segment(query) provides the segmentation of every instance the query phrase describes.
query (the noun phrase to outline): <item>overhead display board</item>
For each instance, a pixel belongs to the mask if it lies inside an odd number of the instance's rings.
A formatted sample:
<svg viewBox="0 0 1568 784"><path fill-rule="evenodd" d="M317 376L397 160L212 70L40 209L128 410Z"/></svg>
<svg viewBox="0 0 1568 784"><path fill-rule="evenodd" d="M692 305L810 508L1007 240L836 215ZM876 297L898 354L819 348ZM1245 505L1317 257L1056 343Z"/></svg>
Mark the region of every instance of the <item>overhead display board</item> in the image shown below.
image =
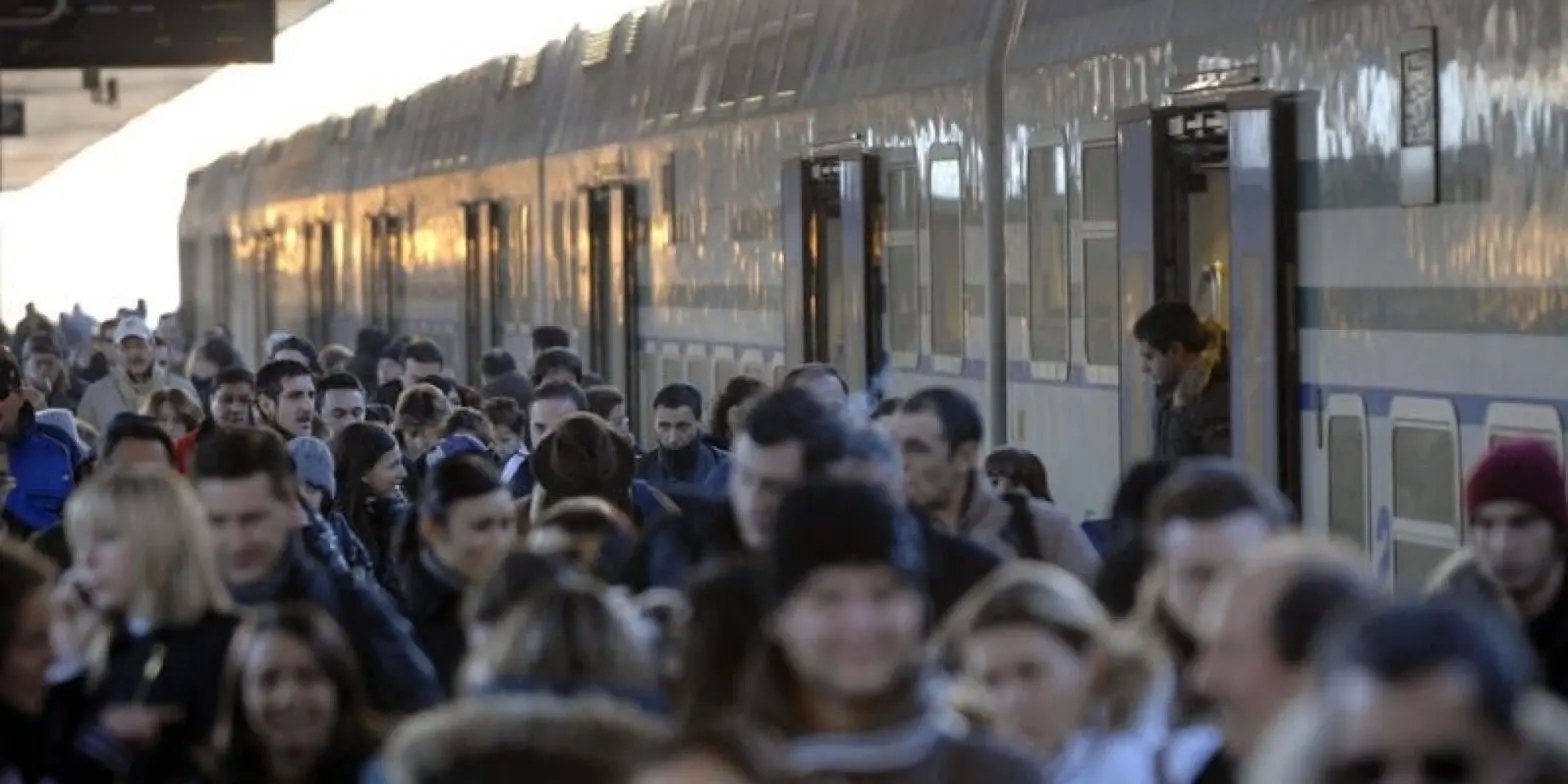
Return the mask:
<svg viewBox="0 0 1568 784"><path fill-rule="evenodd" d="M24 21L50 18L56 11L59 0L0 0L0 70L165 67L211 67L241 63L272 63L277 25L277 0L65 0L65 12L45 26L15 26Z"/></svg>

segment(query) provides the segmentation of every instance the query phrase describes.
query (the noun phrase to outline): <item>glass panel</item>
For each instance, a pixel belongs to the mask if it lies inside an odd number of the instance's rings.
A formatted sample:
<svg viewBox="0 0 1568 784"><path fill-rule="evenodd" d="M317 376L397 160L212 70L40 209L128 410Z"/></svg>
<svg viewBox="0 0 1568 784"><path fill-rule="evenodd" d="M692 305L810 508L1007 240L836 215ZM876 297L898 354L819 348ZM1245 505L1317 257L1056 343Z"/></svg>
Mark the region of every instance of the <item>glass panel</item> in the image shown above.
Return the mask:
<svg viewBox="0 0 1568 784"><path fill-rule="evenodd" d="M791 32L785 50L783 63L777 87L778 92L798 91L803 85L809 68L815 40L814 31L809 27L801 27Z"/></svg>
<svg viewBox="0 0 1568 784"><path fill-rule="evenodd" d="M1432 572L1454 551L1450 548L1430 546L1396 538L1393 543L1394 561L1395 591L1402 595L1413 596L1421 594Z"/></svg>
<svg viewBox="0 0 1568 784"><path fill-rule="evenodd" d="M737 102L745 98L752 52L749 44L735 44L729 48L718 99L720 103L730 103Z"/></svg>
<svg viewBox="0 0 1568 784"><path fill-rule="evenodd" d="M1119 364L1119 346L1121 338L1118 324L1119 292L1118 247L1116 237L1086 239L1083 244L1084 256L1085 339L1088 365L1115 366ZM1134 379L1125 381L1137 383Z"/></svg>
<svg viewBox="0 0 1568 784"><path fill-rule="evenodd" d="M1030 358L1035 361L1068 362L1069 321L1068 302L1069 281L1067 242L1067 199L1063 150L1059 146L1032 150L1029 155L1028 188L1030 245L1029 270L1029 304Z"/></svg>
<svg viewBox="0 0 1568 784"><path fill-rule="evenodd" d="M1543 433L1539 434L1516 432L1510 433L1493 433L1488 440L1488 450L1505 443L1529 440L1530 441L1539 441L1547 444L1561 459L1560 448L1554 436Z"/></svg>
<svg viewBox="0 0 1568 784"><path fill-rule="evenodd" d="M676 115L691 111L695 96L698 60L693 57L687 57L678 62L675 67L666 90L664 105L664 115Z"/></svg>
<svg viewBox="0 0 1568 784"><path fill-rule="evenodd" d="M1458 526L1459 516L1455 500L1459 481L1455 465L1455 440L1449 431L1430 427L1396 426L1393 432L1394 515L1400 518Z"/></svg>
<svg viewBox="0 0 1568 784"><path fill-rule="evenodd" d="M756 43L756 52L747 92L747 97L758 97L770 95L773 91L780 52L780 38L775 35L762 38Z"/></svg>
<svg viewBox="0 0 1568 784"><path fill-rule="evenodd" d="M517 214L517 234L515 250L512 255L509 279L512 301L512 321L517 324L526 324L532 321L530 291L532 267L530 262L534 251L532 211L531 205L524 203L519 206Z"/></svg>
<svg viewBox="0 0 1568 784"><path fill-rule="evenodd" d="M1083 219L1090 221L1115 221L1117 217L1117 155L1115 147L1110 145L1084 146L1082 153L1083 195Z"/></svg>
<svg viewBox="0 0 1568 784"><path fill-rule="evenodd" d="M1353 543L1365 551L1369 550L1370 519L1365 489L1366 472L1363 422L1358 416L1334 416L1329 418L1327 428L1328 490L1328 522L1331 535Z"/></svg>
<svg viewBox="0 0 1568 784"><path fill-rule="evenodd" d="M920 349L920 332L921 320L919 296L919 259L918 246L910 244L885 247L885 254L889 291L890 339L891 349L896 352L918 353Z"/></svg>
<svg viewBox="0 0 1568 784"><path fill-rule="evenodd" d="M962 357L965 349L964 274L963 174L960 162L952 159L932 161L931 166L929 205L930 216L932 345L933 353L945 356Z"/></svg>

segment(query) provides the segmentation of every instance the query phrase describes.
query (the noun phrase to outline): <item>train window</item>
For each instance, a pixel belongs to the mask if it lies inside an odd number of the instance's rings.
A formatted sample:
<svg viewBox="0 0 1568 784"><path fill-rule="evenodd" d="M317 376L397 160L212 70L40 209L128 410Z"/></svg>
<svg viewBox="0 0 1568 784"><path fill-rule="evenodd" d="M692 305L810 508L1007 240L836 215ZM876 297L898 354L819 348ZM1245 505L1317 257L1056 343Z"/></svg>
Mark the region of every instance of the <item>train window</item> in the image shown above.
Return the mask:
<svg viewBox="0 0 1568 784"><path fill-rule="evenodd" d="M1369 552L1369 509L1366 488L1366 447L1364 421L1360 415L1332 415L1327 420L1328 527L1330 535L1354 543Z"/></svg>
<svg viewBox="0 0 1568 784"><path fill-rule="evenodd" d="M748 85L747 98L767 97L773 90L779 66L780 42L780 34L765 35L758 40L755 47L755 55Z"/></svg>
<svg viewBox="0 0 1568 784"><path fill-rule="evenodd" d="M1082 216L1085 221L1112 222L1117 221L1117 190L1118 165L1116 148L1112 145L1084 145L1082 152Z"/></svg>
<svg viewBox="0 0 1568 784"><path fill-rule="evenodd" d="M965 356L965 334L966 318L964 307L965 274L963 170L960 161L955 158L931 161L928 198L931 271L931 345L933 354L951 357Z"/></svg>
<svg viewBox="0 0 1568 784"><path fill-rule="evenodd" d="M1396 518L1453 526L1457 533L1460 517L1456 499L1460 479L1457 474L1456 439L1450 430L1430 426L1395 424L1392 438L1392 456L1394 487L1393 513Z"/></svg>
<svg viewBox="0 0 1568 784"><path fill-rule="evenodd" d="M736 32L748 32L754 24L757 16L757 6L759 2L771 2L768 0L743 0L736 7L732 30ZM771 0L772 3L778 0Z"/></svg>
<svg viewBox="0 0 1568 784"><path fill-rule="evenodd" d="M893 352L919 354L921 325L919 251L920 198L918 169L911 165L888 169L885 203L887 218L884 251L887 274L890 347Z"/></svg>
<svg viewBox="0 0 1568 784"><path fill-rule="evenodd" d="M795 28L789 35L785 49L777 87L778 93L791 93L800 90L807 77L816 37L813 28L809 26Z"/></svg>
<svg viewBox="0 0 1568 784"><path fill-rule="evenodd" d="M1414 596L1423 593L1427 582L1433 572L1453 552L1453 548L1412 541L1407 539L1395 538L1392 545L1394 567L1395 589L1400 595Z"/></svg>
<svg viewBox="0 0 1568 784"><path fill-rule="evenodd" d="M698 69L697 58L688 56L680 58L675 67L666 89L664 105L665 116L684 114L692 110L696 92Z"/></svg>
<svg viewBox="0 0 1568 784"><path fill-rule="evenodd" d="M729 47L720 86L718 100L721 105L734 103L745 99L752 58L752 50L749 42L735 44Z"/></svg>
<svg viewBox="0 0 1568 784"><path fill-rule="evenodd" d="M1122 338L1119 329L1119 291L1118 246L1115 236L1085 238L1083 242L1086 362L1091 365L1114 366L1119 363L1119 351Z"/></svg>
<svg viewBox="0 0 1568 784"><path fill-rule="evenodd" d="M1484 425L1489 449L1503 442L1525 439L1538 440L1549 444L1560 457L1563 453L1563 426L1561 417L1555 407L1549 405L1495 402L1487 406Z"/></svg>
<svg viewBox="0 0 1568 784"><path fill-rule="evenodd" d="M1028 155L1029 270L1028 299L1029 305L1030 357L1033 361L1066 363L1069 359L1069 306L1068 211L1065 157L1063 148L1054 146L1032 149Z"/></svg>

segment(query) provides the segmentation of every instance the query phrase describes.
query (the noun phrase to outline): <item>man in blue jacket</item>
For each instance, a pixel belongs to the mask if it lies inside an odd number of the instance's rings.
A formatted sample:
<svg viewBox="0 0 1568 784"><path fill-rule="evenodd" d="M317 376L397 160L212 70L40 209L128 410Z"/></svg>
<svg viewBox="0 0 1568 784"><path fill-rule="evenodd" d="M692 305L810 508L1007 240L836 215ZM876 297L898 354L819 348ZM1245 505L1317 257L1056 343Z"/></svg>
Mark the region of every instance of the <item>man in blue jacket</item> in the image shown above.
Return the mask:
<svg viewBox="0 0 1568 784"><path fill-rule="evenodd" d="M23 397L23 377L17 362L8 356L0 356L0 441L3 445L7 475L0 475L0 490L5 490L3 517L4 528L14 535L25 538L36 536L58 525L66 499L74 489L77 470L84 458L75 438L61 429L39 422L32 407Z"/></svg>

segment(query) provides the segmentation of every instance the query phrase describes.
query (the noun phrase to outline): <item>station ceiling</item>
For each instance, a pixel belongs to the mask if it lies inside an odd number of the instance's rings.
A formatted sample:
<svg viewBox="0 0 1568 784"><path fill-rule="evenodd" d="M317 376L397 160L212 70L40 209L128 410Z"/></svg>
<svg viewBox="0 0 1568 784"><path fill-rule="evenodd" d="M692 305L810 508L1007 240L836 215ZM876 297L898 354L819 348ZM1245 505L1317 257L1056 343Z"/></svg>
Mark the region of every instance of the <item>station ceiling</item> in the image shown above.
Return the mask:
<svg viewBox="0 0 1568 784"><path fill-rule="evenodd" d="M213 68L164 68L106 69L97 73L98 91L87 88L88 73L80 70L5 71L0 66L0 96L22 100L25 106L25 136L0 138L0 191L18 190L32 184L81 151L120 130L127 122L190 89L217 70ZM279 31L307 18L332 0L277 0ZM109 103L106 87L111 78L116 84L116 102Z"/></svg>

